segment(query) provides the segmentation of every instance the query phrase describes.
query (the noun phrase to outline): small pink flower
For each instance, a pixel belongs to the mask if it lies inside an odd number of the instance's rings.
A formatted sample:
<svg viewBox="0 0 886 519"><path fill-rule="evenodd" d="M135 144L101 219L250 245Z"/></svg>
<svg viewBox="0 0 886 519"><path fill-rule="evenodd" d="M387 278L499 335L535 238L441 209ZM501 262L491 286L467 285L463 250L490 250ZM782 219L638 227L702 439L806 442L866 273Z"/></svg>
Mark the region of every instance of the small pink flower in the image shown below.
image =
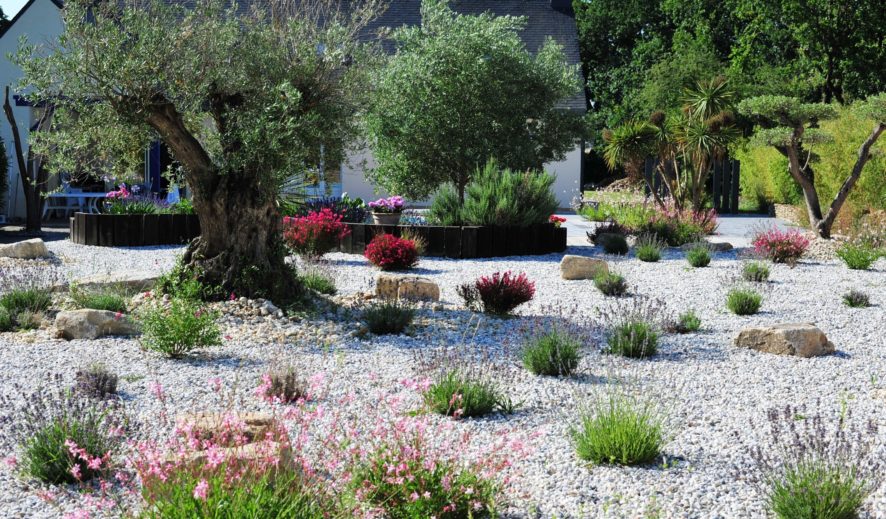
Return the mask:
<svg viewBox="0 0 886 519"><path fill-rule="evenodd" d="M75 479L80 480L82 475L81 474L81 469L79 463L76 463L68 470Z"/></svg>
<svg viewBox="0 0 886 519"><path fill-rule="evenodd" d="M207 497L208 487L209 489L208 483L204 478L195 486L193 493L194 498L202 501L206 501Z"/></svg>
<svg viewBox="0 0 886 519"><path fill-rule="evenodd" d="M11 455L6 457L3 461L9 468L13 469L17 467L18 461L16 457L17 456Z"/></svg>
<svg viewBox="0 0 886 519"><path fill-rule="evenodd" d="M115 313L114 318L115 321L119 321L123 316L123 313L118 311L118 312Z"/></svg>

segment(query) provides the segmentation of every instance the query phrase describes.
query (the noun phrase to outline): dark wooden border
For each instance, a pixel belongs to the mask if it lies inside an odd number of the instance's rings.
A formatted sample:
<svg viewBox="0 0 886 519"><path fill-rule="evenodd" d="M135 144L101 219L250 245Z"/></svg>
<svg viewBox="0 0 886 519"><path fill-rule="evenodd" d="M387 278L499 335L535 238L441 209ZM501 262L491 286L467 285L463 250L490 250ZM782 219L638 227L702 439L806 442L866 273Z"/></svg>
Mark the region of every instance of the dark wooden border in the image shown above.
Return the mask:
<svg viewBox="0 0 886 519"><path fill-rule="evenodd" d="M130 247L160 245L173 245L187 243L200 235L200 224L196 215L165 214L143 215L113 215L77 213L70 220L70 240L76 244L112 247Z"/></svg>
<svg viewBox="0 0 886 519"><path fill-rule="evenodd" d="M426 240L426 256L461 258L496 257L522 255L538 255L561 252L566 249L566 230L547 223L527 227L505 226L468 226L462 227L448 226L393 226L369 224L347 223L351 231L350 235L343 240L339 248L341 252L363 255L366 246L374 236L384 233L400 236L406 230Z"/></svg>

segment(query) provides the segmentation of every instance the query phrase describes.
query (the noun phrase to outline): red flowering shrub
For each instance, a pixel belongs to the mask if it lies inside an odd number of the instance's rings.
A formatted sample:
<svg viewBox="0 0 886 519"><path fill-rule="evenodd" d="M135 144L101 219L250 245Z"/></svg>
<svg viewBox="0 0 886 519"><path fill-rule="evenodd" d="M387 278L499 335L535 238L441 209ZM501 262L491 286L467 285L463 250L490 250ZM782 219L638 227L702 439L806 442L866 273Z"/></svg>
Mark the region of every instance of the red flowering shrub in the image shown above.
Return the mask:
<svg viewBox="0 0 886 519"><path fill-rule="evenodd" d="M503 273L497 272L489 276L483 276L476 280L473 285L465 284L458 287L457 292L464 300L467 307L476 310L481 310L485 312L500 315L507 314L520 305L531 300L535 292L535 286L524 273L516 275L508 271Z"/></svg>
<svg viewBox="0 0 886 519"><path fill-rule="evenodd" d="M776 227L772 227L757 232L753 238L752 243L755 253L770 260L775 263L785 263L793 267L806 251L810 243L808 239L797 229L781 230Z"/></svg>
<svg viewBox="0 0 886 519"><path fill-rule="evenodd" d="M375 236L366 247L364 255L372 264L384 270L399 270L411 268L417 264L418 260L418 252L414 241L397 237L390 234L381 234Z"/></svg>
<svg viewBox="0 0 886 519"><path fill-rule="evenodd" d="M311 257L319 257L335 248L340 242L345 237L351 232L348 226L342 222L342 215L334 212L328 208L324 208L319 211L310 213L305 216L284 217L284 226L283 237L288 247L296 254Z"/></svg>

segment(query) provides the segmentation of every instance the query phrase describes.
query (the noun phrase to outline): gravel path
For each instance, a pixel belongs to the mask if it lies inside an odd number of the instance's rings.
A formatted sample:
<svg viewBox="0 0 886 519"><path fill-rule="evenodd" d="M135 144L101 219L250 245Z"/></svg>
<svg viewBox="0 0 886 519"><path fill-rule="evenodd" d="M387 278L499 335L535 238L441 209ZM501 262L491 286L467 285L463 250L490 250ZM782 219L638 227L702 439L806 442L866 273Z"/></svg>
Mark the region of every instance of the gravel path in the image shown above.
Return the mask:
<svg viewBox="0 0 886 519"><path fill-rule="evenodd" d="M881 259L870 272L850 271L836 262L803 262L795 269L774 265L761 314L737 318L724 308L725 295L738 276L741 264L735 252L717 254L709 269L690 269L678 251L669 251L659 264L642 263L632 258L610 259L612 269L626 276L633 294L657 298L673 313L693 308L704 321L700 334L665 335L656 358L630 361L601 354L591 344L578 376L566 379L535 377L513 367L507 380L512 396L523 404L515 416L457 421L456 429L471 430L482 444L512 430L538 435L533 452L513 469L519 476L510 497L509 517L596 518L600 517L755 518L766 516L758 493L739 475L748 464L750 447L766 443L765 410L792 404L833 417L847 406L855 419L875 418L884 428L886 361L886 261ZM47 371L69 374L89 360L101 360L122 376L121 387L129 412L153 428L158 407L148 388L151 381L161 381L175 410L215 408L217 398L206 381L218 376L250 406L257 379L272 361L290 359L308 373L325 372L331 397L354 391L358 399L370 399L381 388L403 389L400 381L414 374L414 352L440 344L457 342L469 334L475 348L505 355L519 347L522 328L537 315L591 323L598 310L612 304L587 281L563 281L558 274L561 255L475 260L423 259L416 272L439 283L445 303L457 303L455 286L483 274L509 269L526 272L536 283L537 299L519 310L520 318L508 320L479 318L452 305L423 310L414 336L355 338L356 323L332 323L319 318L300 322L264 318L223 323L232 339L205 356L187 361L169 361L140 351L136 340L50 341L46 331L0 335L0 391L8 391L12 383L34 388ZM632 468L588 467L576 458L565 433L582 402L618 382L627 380L664 406L669 423L668 462L659 466ZM732 340L743 326L781 322L815 322L836 345L838 353L823 358L803 359L742 351L732 346ZM168 269L180 248L104 249L55 242L48 244L69 277L118 269ZM4 470L0 470L0 517L57 517L72 504L61 496L53 506ZM330 254L327 258L343 294L370 290L375 273L359 255ZM874 307L849 310L840 296L851 287L870 293ZM880 488L866 505L866 517L886 517L886 493ZM568 253L596 255L595 248L571 247Z"/></svg>

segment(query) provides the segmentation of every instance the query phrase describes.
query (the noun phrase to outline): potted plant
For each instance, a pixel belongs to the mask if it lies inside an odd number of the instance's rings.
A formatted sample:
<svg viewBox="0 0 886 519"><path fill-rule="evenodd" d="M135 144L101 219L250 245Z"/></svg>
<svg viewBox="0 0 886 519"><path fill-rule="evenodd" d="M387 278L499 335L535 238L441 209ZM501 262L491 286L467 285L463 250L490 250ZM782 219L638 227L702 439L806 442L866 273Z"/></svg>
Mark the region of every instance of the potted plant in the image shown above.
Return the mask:
<svg viewBox="0 0 886 519"><path fill-rule="evenodd" d="M368 204L372 214L373 223L379 225L396 225L399 223L403 209L405 204L403 198L399 196L394 196L387 198L382 198Z"/></svg>

